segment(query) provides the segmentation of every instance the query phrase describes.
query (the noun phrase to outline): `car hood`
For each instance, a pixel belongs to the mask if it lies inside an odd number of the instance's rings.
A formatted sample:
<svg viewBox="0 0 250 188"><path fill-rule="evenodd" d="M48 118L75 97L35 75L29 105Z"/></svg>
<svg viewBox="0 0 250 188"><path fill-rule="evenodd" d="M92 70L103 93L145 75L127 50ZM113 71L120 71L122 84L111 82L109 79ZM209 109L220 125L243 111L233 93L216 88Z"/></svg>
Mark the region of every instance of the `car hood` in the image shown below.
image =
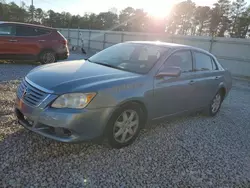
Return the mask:
<svg viewBox="0 0 250 188"><path fill-rule="evenodd" d="M127 79L129 79L140 76L139 74L129 72L92 63L88 61L82 60L76 61L71 61L40 66L34 69L25 77L33 83L48 90L50 90L56 93L76 92L81 91L94 86L106 83L113 83L111 82Z"/></svg>

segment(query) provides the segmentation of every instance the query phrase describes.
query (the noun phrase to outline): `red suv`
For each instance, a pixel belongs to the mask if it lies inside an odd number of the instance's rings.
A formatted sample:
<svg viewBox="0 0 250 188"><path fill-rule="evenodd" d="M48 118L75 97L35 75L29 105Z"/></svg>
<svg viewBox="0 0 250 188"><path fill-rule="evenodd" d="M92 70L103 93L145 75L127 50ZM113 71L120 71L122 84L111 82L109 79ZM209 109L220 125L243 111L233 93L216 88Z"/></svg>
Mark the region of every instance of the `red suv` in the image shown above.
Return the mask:
<svg viewBox="0 0 250 188"><path fill-rule="evenodd" d="M38 61L44 64L55 62L59 60L67 59L69 55L69 51L67 45L67 40L56 29L37 25L20 23L10 22L0 22L0 59L11 60L33 60Z"/></svg>

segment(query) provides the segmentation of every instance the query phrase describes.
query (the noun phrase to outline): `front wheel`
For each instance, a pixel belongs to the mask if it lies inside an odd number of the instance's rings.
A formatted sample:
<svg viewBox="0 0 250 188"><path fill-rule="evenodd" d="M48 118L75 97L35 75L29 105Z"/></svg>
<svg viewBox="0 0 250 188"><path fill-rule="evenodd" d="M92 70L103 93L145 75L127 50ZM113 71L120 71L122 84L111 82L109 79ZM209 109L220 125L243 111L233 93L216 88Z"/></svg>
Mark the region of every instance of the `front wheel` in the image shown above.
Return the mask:
<svg viewBox="0 0 250 188"><path fill-rule="evenodd" d="M142 126L142 112L139 106L135 104L129 104L117 110L112 116L107 128L107 135L109 144L114 148L121 148L129 145L134 142L138 135Z"/></svg>
<svg viewBox="0 0 250 188"><path fill-rule="evenodd" d="M47 64L56 62L56 56L54 52L52 51L45 51L43 52L42 52L39 58L40 59L40 63L43 64Z"/></svg>

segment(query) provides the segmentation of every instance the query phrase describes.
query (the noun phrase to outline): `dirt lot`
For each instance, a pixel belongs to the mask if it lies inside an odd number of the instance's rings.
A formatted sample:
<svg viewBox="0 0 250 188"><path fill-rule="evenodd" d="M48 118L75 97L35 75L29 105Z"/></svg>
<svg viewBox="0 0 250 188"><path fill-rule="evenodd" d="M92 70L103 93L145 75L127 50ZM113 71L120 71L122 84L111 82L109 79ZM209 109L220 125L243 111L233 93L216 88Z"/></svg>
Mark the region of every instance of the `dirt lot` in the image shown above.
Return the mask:
<svg viewBox="0 0 250 188"><path fill-rule="evenodd" d="M179 118L161 123L143 132L133 145L120 150L111 149L105 144L86 143L76 144L63 144L42 137L26 130L17 124L16 119L13 114L16 87L19 81L0 82L0 187L124 187L237 187L250 187L250 88L250 82L235 80L231 93L225 101L219 114L215 118L210 118L199 115Z"/></svg>

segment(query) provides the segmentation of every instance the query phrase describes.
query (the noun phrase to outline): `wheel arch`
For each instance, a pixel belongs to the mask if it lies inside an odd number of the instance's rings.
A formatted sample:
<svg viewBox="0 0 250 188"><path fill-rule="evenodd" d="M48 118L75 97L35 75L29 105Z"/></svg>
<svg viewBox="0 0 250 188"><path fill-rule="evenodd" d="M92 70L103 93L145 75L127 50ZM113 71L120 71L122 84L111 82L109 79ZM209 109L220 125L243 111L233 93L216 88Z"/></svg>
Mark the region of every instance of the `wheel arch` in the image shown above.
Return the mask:
<svg viewBox="0 0 250 188"><path fill-rule="evenodd" d="M222 92L223 100L225 97L227 92L226 87L224 84L225 83L220 83L218 90L218 92L221 91Z"/></svg>
<svg viewBox="0 0 250 188"><path fill-rule="evenodd" d="M139 105L144 118L143 117L144 122L143 120L143 126L145 126L147 122L148 118L148 110L144 101L140 99L136 98L131 99L125 100L119 103L113 111L109 118L110 119L106 122L108 123L111 119L113 115L116 111L116 110L121 108L127 105L131 104L135 104ZM107 126L106 124L105 128Z"/></svg>
<svg viewBox="0 0 250 188"><path fill-rule="evenodd" d="M52 48L45 48L41 49L38 55L39 58L41 54L47 51L51 51L55 53L56 55L56 51Z"/></svg>
<svg viewBox="0 0 250 188"><path fill-rule="evenodd" d="M37 60L40 61L41 61L41 55L45 52L53 52L55 56L55 63L58 59L58 58L57 54L55 50L51 48L43 48L37 56Z"/></svg>

